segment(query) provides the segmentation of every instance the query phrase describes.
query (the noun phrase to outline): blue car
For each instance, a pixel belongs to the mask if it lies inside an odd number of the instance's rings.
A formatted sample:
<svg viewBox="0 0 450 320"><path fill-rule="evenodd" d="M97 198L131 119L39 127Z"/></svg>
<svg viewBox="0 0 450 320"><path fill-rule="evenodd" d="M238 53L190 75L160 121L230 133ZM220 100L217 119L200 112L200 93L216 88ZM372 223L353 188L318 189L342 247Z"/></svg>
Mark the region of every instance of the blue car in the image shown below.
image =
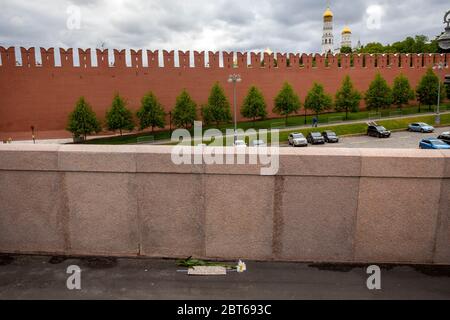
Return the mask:
<svg viewBox="0 0 450 320"><path fill-rule="evenodd" d="M409 124L408 129L408 131L417 132L427 133L431 133L434 132L435 128L425 123L419 122L421 123L413 123Z"/></svg>
<svg viewBox="0 0 450 320"><path fill-rule="evenodd" d="M450 149L450 145L447 144L443 141L439 139L434 138L430 138L428 139L424 139L420 141L419 147L422 149Z"/></svg>

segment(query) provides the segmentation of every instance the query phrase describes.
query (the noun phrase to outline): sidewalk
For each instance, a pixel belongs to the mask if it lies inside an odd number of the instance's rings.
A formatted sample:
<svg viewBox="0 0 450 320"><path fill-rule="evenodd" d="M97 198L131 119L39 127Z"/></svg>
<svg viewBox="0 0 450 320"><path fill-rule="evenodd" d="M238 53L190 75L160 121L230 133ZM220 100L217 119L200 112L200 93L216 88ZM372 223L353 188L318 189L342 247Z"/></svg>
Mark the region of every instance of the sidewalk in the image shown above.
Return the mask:
<svg viewBox="0 0 450 320"><path fill-rule="evenodd" d="M73 258L66 260L48 257L37 256L0 256L0 299L188 299L275 299L423 299L450 299L450 266L381 266L381 290L369 290L366 285L368 277L366 265L348 265L245 261L247 265L247 271L243 273L230 272L225 276L189 276L184 272L178 272L183 268L176 266L175 260L147 259L83 259ZM67 290L66 281L70 275L66 273L67 267L75 264L81 268L81 290Z"/></svg>

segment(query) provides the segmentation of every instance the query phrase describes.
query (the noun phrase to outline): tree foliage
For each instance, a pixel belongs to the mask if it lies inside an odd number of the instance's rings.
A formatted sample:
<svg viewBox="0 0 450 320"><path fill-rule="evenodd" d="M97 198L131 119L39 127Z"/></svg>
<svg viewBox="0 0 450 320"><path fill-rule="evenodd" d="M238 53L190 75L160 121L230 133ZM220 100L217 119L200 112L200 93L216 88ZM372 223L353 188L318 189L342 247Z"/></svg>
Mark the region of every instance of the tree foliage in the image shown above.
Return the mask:
<svg viewBox="0 0 450 320"><path fill-rule="evenodd" d="M119 130L121 136L124 130L128 130L130 131L134 129L134 125L133 116L132 112L126 108L126 104L124 99L118 94L115 94L112 104L111 108L107 111L106 116L106 123L108 130L114 131Z"/></svg>
<svg viewBox="0 0 450 320"><path fill-rule="evenodd" d="M264 97L262 93L256 86L252 86L249 90L247 96L245 97L243 105L241 109L241 115L246 118L251 118L254 122L257 118L264 119L267 117L266 103Z"/></svg>
<svg viewBox="0 0 450 320"><path fill-rule="evenodd" d="M308 93L305 100L305 109L312 110L318 115L325 110L332 109L333 101L331 95L325 93L323 85L318 83L314 83L313 86Z"/></svg>
<svg viewBox="0 0 450 320"><path fill-rule="evenodd" d="M278 94L275 98L273 112L282 116L285 116L285 121L287 126L288 116L293 113L297 113L301 106L301 103L298 95L294 91L291 85L287 82L285 82L282 88Z"/></svg>
<svg viewBox="0 0 450 320"><path fill-rule="evenodd" d="M153 92L149 92L142 98L141 103L141 107L137 113L137 116L139 120L140 126L140 130L142 130L151 127L153 132L155 127L164 128L165 126L165 114L164 110L162 106Z"/></svg>
<svg viewBox="0 0 450 320"><path fill-rule="evenodd" d="M392 103L392 93L390 88L385 79L384 79L379 72L375 77L375 78L371 83L365 95L366 106L369 111L375 109L378 113L379 109L389 108Z"/></svg>
<svg viewBox="0 0 450 320"><path fill-rule="evenodd" d="M86 140L86 136L93 133L97 133L101 131L100 123L97 118L90 105L86 101L84 97L80 97L76 104L74 111L70 113L67 128L67 130L73 134L74 138L84 137Z"/></svg>
<svg viewBox="0 0 450 320"><path fill-rule="evenodd" d="M433 71L430 67L425 74L421 79L416 89L416 95L418 100L421 105L427 105L429 106L437 104L438 95L439 79L437 75ZM445 97L444 85L441 85L441 98Z"/></svg>
<svg viewBox="0 0 450 320"><path fill-rule="evenodd" d="M361 94L355 89L349 75L344 78L341 88L336 92L335 99L335 109L340 112L345 110L346 115L346 119L348 119L348 112L358 112L359 108L360 102L362 98Z"/></svg>
<svg viewBox="0 0 450 320"><path fill-rule="evenodd" d="M173 113L173 122L177 127L188 128L192 126L197 117L197 104L193 101L188 92L184 89L181 93L177 98L175 107Z"/></svg>
<svg viewBox="0 0 450 320"><path fill-rule="evenodd" d="M386 45L386 46L378 42L368 43L360 49L359 48L358 53L368 53L372 54L379 53L437 53L441 52L436 39L429 41L428 37L423 35L417 35L414 37L408 37L402 41L400 41L390 44Z"/></svg>
<svg viewBox="0 0 450 320"><path fill-rule="evenodd" d="M340 48L340 53L344 54L348 54L353 52L352 48L348 46L344 46Z"/></svg>
<svg viewBox="0 0 450 320"><path fill-rule="evenodd" d="M411 87L408 78L401 74L394 79L394 83L392 89L392 103L396 105L400 108L404 105L408 104L411 99L412 101L415 97L415 93L413 89Z"/></svg>
<svg viewBox="0 0 450 320"><path fill-rule="evenodd" d="M203 119L207 124L212 123L216 123L217 125L222 122L227 122L231 121L232 117L231 118L230 104L225 94L223 89L217 81L213 86L210 93L208 100L208 104L202 107L201 111Z"/></svg>

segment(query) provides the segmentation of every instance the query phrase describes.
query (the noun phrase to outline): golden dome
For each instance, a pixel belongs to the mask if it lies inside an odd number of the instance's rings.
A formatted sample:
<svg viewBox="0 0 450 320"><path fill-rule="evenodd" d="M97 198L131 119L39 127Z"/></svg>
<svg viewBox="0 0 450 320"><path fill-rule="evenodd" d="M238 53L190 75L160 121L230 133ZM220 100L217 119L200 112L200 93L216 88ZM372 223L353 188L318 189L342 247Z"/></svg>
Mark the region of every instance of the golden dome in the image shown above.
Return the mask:
<svg viewBox="0 0 450 320"><path fill-rule="evenodd" d="M333 16L333 12L329 9L331 8L326 8L328 9L324 12L323 17L326 18L332 18Z"/></svg>
<svg viewBox="0 0 450 320"><path fill-rule="evenodd" d="M342 31L342 34L350 34L352 33L350 28L347 26L346 25Z"/></svg>

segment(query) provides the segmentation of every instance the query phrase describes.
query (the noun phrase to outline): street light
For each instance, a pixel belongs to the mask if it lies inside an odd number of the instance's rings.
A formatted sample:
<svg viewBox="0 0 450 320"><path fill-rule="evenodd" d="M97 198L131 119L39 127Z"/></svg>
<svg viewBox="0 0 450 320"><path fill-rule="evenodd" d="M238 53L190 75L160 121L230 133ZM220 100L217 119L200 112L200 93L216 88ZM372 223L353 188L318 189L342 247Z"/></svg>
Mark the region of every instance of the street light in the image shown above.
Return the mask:
<svg viewBox="0 0 450 320"><path fill-rule="evenodd" d="M444 17L444 24L448 24L447 25L444 32L437 40L440 47L445 50L449 50L450 48L450 10L448 11L447 11Z"/></svg>
<svg viewBox="0 0 450 320"><path fill-rule="evenodd" d="M237 137L237 104L236 87L236 83L238 83L242 81L241 76L238 74L233 74L229 76L228 81L229 83L233 83L233 94L234 100L233 98L234 104L234 143L236 143Z"/></svg>
<svg viewBox="0 0 450 320"><path fill-rule="evenodd" d="M435 124L439 125L440 123L440 102L441 84L441 79L438 75L438 96L436 113ZM447 64L443 62L439 62L433 66L433 69L441 70L448 69L448 65Z"/></svg>

